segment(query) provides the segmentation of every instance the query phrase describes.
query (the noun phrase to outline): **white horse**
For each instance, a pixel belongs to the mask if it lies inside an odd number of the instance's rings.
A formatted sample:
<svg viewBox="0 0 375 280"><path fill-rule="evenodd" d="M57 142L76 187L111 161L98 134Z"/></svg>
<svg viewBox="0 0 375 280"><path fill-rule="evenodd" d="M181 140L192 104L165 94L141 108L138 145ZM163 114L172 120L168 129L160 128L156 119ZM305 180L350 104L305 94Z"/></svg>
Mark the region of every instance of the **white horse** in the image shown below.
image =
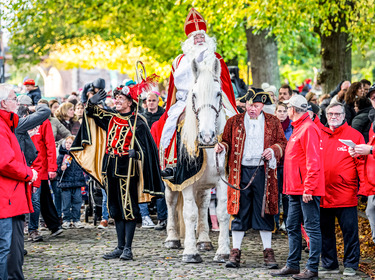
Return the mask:
<svg viewBox="0 0 375 280"><path fill-rule="evenodd" d="M211 194L211 188L216 187L217 207L217 214L220 230L217 250L214 258L215 262L224 262L228 259L230 250L229 231L229 215L227 211L227 185L221 181L216 168L213 145L217 142L217 136L222 134L226 120L226 115L223 108L223 95L220 82L220 61L215 57L209 61L204 61L198 64L195 60L191 63L195 79L195 83L192 89L188 94L186 104L184 124L181 130L181 142L188 153L189 160L195 160L199 149L203 146L211 146L203 149L206 164L203 163L202 172L195 181L181 190L183 198L183 218L185 225L185 233L184 248L182 260L189 263L203 262L198 252L213 249L209 235L208 216L208 210ZM172 191L168 186L165 191L165 195L168 209L167 238L164 245L171 249L180 248L180 239L177 228L177 215L176 211L179 191ZM221 165L219 173L224 174L224 169ZM196 242L196 234L198 239Z"/></svg>

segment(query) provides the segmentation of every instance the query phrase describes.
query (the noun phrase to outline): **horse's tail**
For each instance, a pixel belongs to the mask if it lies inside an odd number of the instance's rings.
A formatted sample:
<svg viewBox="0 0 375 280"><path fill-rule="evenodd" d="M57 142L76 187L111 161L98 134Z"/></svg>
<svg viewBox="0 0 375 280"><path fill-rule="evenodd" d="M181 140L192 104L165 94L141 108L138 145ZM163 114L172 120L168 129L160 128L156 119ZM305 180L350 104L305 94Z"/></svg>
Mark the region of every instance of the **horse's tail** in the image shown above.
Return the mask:
<svg viewBox="0 0 375 280"><path fill-rule="evenodd" d="M184 202L183 201L183 197L182 192L179 192L178 197L176 208L177 216L177 223L178 223L176 227L179 231L180 239L184 239L185 237L185 225L183 215L183 206Z"/></svg>

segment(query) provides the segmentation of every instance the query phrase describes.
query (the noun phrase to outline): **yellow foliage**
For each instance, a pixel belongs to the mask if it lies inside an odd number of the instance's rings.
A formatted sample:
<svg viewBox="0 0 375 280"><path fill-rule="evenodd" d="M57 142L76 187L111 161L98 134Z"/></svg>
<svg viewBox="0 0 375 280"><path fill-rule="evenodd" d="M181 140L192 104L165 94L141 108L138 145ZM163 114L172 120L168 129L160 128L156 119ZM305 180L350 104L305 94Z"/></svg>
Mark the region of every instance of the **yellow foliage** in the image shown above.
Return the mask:
<svg viewBox="0 0 375 280"><path fill-rule="evenodd" d="M87 69L102 68L119 71L121 73L134 73L136 61L141 60L145 65L149 73L155 73L163 79L169 76L171 66L166 62L160 62L149 54L150 50L141 46L130 34L124 38L107 41L98 36L92 39L87 38L83 38L69 42L65 44L58 43L52 47L53 50L50 54L46 62L54 66L65 69L70 69L79 67Z"/></svg>

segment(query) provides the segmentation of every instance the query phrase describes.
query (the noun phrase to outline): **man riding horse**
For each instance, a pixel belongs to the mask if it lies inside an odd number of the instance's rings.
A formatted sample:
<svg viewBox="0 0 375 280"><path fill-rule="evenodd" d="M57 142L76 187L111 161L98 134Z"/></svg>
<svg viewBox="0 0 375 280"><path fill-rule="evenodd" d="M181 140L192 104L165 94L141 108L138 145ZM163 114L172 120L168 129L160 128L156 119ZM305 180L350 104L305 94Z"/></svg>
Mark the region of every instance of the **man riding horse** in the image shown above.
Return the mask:
<svg viewBox="0 0 375 280"><path fill-rule="evenodd" d="M192 63L194 59L198 64L218 58L220 62L221 72L220 79L223 99L222 100L225 109L231 112L230 115L237 113L234 94L228 69L223 59L216 51L216 40L206 34L207 27L204 19L193 7L187 16L184 27L187 38L182 44L182 49L183 53L176 57L172 65L169 84L166 111L157 123L153 127L151 132L159 147L161 164L163 169L162 176L166 179L173 182L175 170L177 162L176 135L176 128L178 119L185 108L187 95L194 85L195 77L193 76Z"/></svg>

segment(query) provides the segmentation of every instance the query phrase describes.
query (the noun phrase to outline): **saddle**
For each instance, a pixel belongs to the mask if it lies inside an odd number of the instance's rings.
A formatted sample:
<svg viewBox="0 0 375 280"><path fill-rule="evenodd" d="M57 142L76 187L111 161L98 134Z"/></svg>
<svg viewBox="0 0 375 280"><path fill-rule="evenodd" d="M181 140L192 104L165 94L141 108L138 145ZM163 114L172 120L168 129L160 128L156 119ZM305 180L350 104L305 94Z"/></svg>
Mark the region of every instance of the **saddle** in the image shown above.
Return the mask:
<svg viewBox="0 0 375 280"><path fill-rule="evenodd" d="M207 163L207 157L204 149L199 149L196 157L192 158L188 156L187 150L183 147L180 146L183 145L180 135L181 131L184 124L185 116L185 110L180 115L177 122L176 137L176 147L177 157L176 170L173 183L169 180L165 179L164 180L169 187L174 191L182 191L186 187L192 184L196 181L200 179L206 167Z"/></svg>

